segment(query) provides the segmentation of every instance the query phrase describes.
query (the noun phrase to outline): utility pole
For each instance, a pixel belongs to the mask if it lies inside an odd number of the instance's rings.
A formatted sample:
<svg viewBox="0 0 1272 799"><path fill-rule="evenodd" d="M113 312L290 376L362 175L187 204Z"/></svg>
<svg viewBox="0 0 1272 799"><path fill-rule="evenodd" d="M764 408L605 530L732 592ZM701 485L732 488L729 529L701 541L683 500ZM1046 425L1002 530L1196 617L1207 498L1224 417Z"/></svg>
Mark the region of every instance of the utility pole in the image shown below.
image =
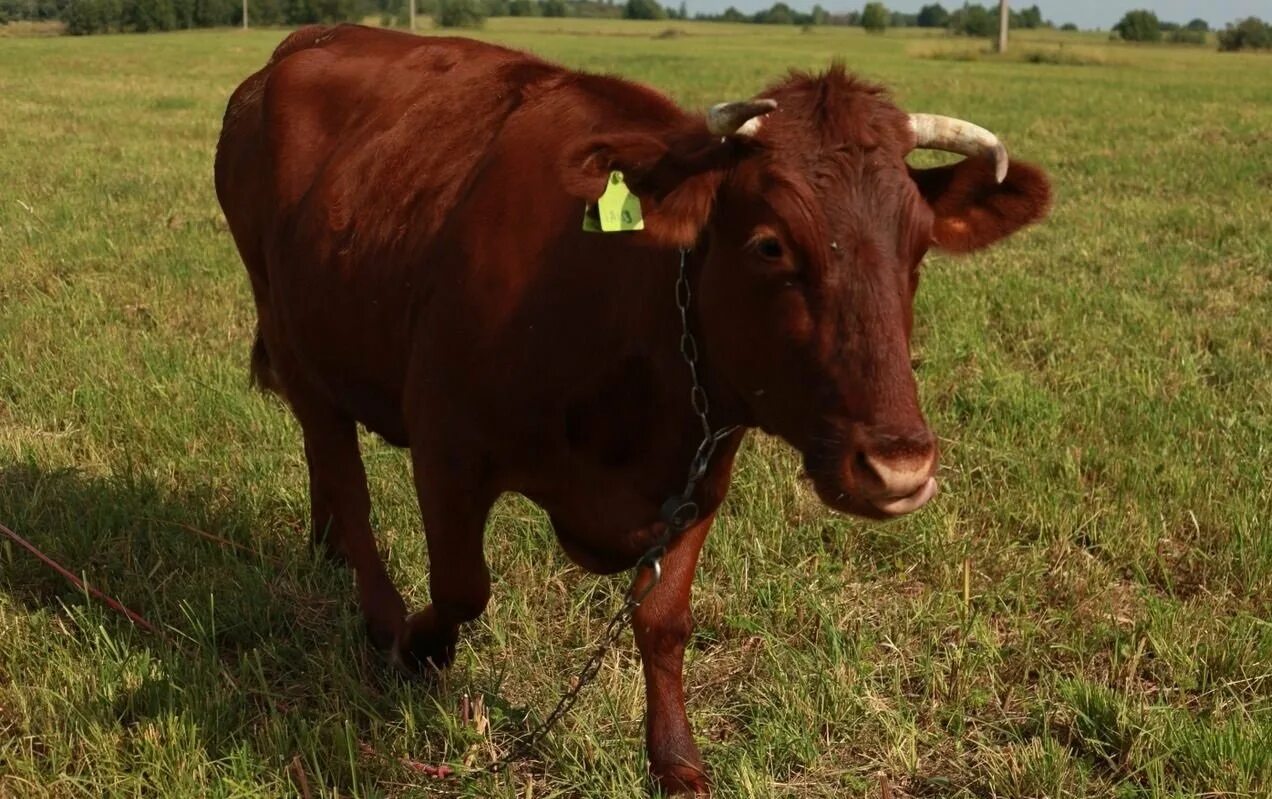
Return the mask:
<svg viewBox="0 0 1272 799"><path fill-rule="evenodd" d="M1000 0L1000 14L997 52L1002 53L1007 53L1008 41L1009 17L1008 0Z"/></svg>
<svg viewBox="0 0 1272 799"><path fill-rule="evenodd" d="M407 0L409 8L409 28L412 33L414 33L416 29L416 7L415 0Z"/></svg>

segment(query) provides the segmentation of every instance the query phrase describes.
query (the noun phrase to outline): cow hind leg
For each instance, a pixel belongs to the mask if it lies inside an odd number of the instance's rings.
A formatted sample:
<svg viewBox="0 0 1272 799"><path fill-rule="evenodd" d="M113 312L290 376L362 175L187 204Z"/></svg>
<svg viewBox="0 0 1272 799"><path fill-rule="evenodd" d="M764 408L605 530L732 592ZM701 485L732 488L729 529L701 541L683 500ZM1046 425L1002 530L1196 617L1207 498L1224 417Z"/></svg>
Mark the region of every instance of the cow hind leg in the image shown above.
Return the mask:
<svg viewBox="0 0 1272 799"><path fill-rule="evenodd" d="M312 408L289 396L303 430L306 456L309 468L313 540L332 556L348 563L354 570L360 608L364 616L372 642L381 649L388 649L399 635L405 623L405 604L390 579L377 549L370 523L370 503L366 475L359 450L355 422L337 412Z"/></svg>
<svg viewBox="0 0 1272 799"><path fill-rule="evenodd" d="M490 578L483 550L484 526L495 496L481 477L478 469L470 469L454 460L439 464L422 455L419 448L413 448L413 463L430 564L429 577L431 605L409 616L393 650L395 661L403 668L415 672L445 667L453 660L460 625L478 618L486 607L490 594Z"/></svg>

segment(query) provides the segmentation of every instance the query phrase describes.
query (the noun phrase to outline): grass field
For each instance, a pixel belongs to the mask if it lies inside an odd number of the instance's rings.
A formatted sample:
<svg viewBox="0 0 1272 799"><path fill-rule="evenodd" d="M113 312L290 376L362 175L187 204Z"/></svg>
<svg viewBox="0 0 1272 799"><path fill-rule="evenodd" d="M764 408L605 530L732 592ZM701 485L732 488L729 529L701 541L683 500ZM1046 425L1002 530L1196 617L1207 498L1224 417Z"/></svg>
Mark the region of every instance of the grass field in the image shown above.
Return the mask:
<svg viewBox="0 0 1272 799"><path fill-rule="evenodd" d="M1196 48L1115 46L1084 38L1075 65L931 58L933 42L840 31L674 23L683 36L657 38L669 24L496 20L480 36L660 86L689 107L749 95L788 67L823 67L834 57L892 86L903 108L969 117L1001 133L1016 156L1044 164L1057 187L1050 221L972 259L930 258L917 308L916 352L924 404L944 450L943 494L926 510L885 526L829 514L797 478L797 458L777 441L751 436L695 585L696 634L685 667L690 714L721 797L877 797L883 773L895 797L1272 797L1272 59ZM481 762L549 709L618 600L624 581L581 574L558 550L543 515L518 497L500 503L487 535L495 589L489 612L466 632L455 668L438 686L400 680L365 643L349 577L308 555L306 475L297 428L277 402L247 389L247 356L254 322L247 283L212 191L212 154L226 97L285 34L272 31L0 40L0 520L167 632L161 640L90 600L16 546L0 542L0 797L296 796L301 772L313 796L619 797L644 795L643 686L631 639L608 658L597 683L533 759L506 776L456 783L427 778L419 764ZM406 456L370 438L364 442L382 546L410 604L425 603L426 563ZM483 698L488 725L461 721L463 695ZM1060 49L1057 39L1016 39L1017 48Z"/></svg>

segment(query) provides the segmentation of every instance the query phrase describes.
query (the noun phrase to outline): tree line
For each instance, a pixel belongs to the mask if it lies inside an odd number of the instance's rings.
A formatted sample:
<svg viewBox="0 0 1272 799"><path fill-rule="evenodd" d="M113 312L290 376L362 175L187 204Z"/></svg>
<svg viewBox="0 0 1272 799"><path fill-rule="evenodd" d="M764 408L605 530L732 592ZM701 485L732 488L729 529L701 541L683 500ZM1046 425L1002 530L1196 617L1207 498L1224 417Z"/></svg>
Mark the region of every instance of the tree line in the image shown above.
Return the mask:
<svg viewBox="0 0 1272 799"><path fill-rule="evenodd" d="M242 25L243 0L0 0L0 25L11 20L62 20L71 34L160 31L189 28ZM883 2L867 2L860 11L833 13L818 3L809 11L801 11L780 0L768 8L748 15L731 6L720 14L695 14L693 19L737 23L858 26L872 32L905 27L943 29L960 36L993 37L998 31L997 7L968 2L949 10L939 3L926 4L913 14L889 10ZM664 5L657 0L416 0L417 13L444 27L478 27L486 17L572 17L689 20L685 0L674 6ZM313 23L355 20L378 15L383 25L405 25L407 14L406 0L247 0L250 24L294 26ZM1135 42L1205 43L1210 27L1203 19L1194 19L1184 25L1162 21L1150 10L1129 11L1113 28L1113 37ZM1272 26L1252 16L1216 33L1220 50L1272 49ZM1054 28L1036 4L1022 9L1009 9L1009 27L1020 29ZM1076 30L1076 25L1064 24L1061 30Z"/></svg>
<svg viewBox="0 0 1272 799"><path fill-rule="evenodd" d="M1144 9L1128 11L1113 28L1112 36L1125 41L1155 43L1165 41L1173 43L1204 44L1210 28L1204 19L1197 18L1183 25L1159 19L1153 11ZM1217 31L1217 41L1220 50L1229 51L1248 49L1263 49L1272 50L1272 26L1253 16L1227 25L1225 29Z"/></svg>
<svg viewBox="0 0 1272 799"><path fill-rule="evenodd" d="M0 0L0 25L11 20L62 20L71 34L157 31L202 27L242 25L242 0ZM700 20L772 24L865 26L869 31L897 27L946 28L956 33L987 37L997 30L997 12L977 3L950 10L937 3L926 5L916 15L887 10L882 3L867 3L861 11L832 13L818 3L809 11L800 11L781 1L767 9L748 15L731 6L720 14L697 14L692 18ZM434 17L442 26L475 26L487 17L522 16L652 19L690 19L685 2L670 7L653 0L426 0L417 0L417 14ZM252 25L294 25L355 20L378 15L386 25L403 22L407 15L405 0L248 0L248 18ZM1037 5L1011 13L1011 27L1034 28L1047 26Z"/></svg>
<svg viewBox="0 0 1272 799"><path fill-rule="evenodd" d="M953 33L974 36L992 36L998 30L998 10L979 4L967 3L950 11L938 3L925 5L915 14L889 10L882 2L869 2L859 11L831 13L816 4L810 13L797 11L784 2L777 2L771 8L751 14L746 14L731 6L720 14L697 14L694 19L730 22L747 22L763 24L832 25L860 26L870 31L881 31L891 28L911 27L945 29ZM1021 10L1009 9L1009 27L1030 29L1055 27L1051 21L1043 19L1041 11L1036 4Z"/></svg>
<svg viewBox="0 0 1272 799"><path fill-rule="evenodd" d="M109 32L142 32L236 25L242 25L242 0L0 0L0 23L12 20L62 20L68 33L75 35ZM366 0L248 0L249 18L254 25L300 25L315 22L359 19L369 11Z"/></svg>

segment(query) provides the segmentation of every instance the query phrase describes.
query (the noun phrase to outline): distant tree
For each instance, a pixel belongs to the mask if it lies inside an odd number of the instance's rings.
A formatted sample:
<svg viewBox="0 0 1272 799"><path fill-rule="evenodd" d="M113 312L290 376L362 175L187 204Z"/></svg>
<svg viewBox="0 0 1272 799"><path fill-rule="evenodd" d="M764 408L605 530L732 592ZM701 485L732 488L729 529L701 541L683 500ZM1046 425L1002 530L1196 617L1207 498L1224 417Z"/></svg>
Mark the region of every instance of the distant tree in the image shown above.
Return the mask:
<svg viewBox="0 0 1272 799"><path fill-rule="evenodd" d="M678 9L677 18L684 20L689 18L686 0L681 0Z"/></svg>
<svg viewBox="0 0 1272 799"><path fill-rule="evenodd" d="M267 25L282 24L285 19L284 0L249 0L249 23L255 25ZM201 3L208 5L208 13L223 16L229 20L229 24L242 26L242 12L241 3L234 0L196 0L196 16ZM435 9L435 0L429 0L429 5L417 4L417 9L423 9L422 13L429 14ZM406 9L404 3L401 7L403 22L406 18Z"/></svg>
<svg viewBox="0 0 1272 799"><path fill-rule="evenodd" d="M198 27L206 27L226 25L235 22L241 25L241 3L236 3L231 0L195 0L193 7L193 13L194 25ZM253 22L263 22L258 15L256 6L252 5L249 9L249 20ZM276 3L273 10L275 18L274 22L280 21L281 15L281 10Z"/></svg>
<svg viewBox="0 0 1272 799"><path fill-rule="evenodd" d="M0 0L0 25L7 21L26 20L49 20L64 19L69 6L69 0Z"/></svg>
<svg viewBox="0 0 1272 799"><path fill-rule="evenodd" d="M98 0L102 22L102 31L114 31L121 32L125 30L125 18L126 10L123 0Z"/></svg>
<svg viewBox="0 0 1272 799"><path fill-rule="evenodd" d="M1123 40L1133 42L1158 42L1163 38L1160 23L1155 13L1149 10L1140 9L1127 12L1113 29Z"/></svg>
<svg viewBox="0 0 1272 799"><path fill-rule="evenodd" d="M917 24L917 15L896 11L892 11L889 16L888 27L915 27Z"/></svg>
<svg viewBox="0 0 1272 799"><path fill-rule="evenodd" d="M811 14L811 23L814 25L825 25L829 23L830 19L830 15L828 11L819 4L813 6Z"/></svg>
<svg viewBox="0 0 1272 799"><path fill-rule="evenodd" d="M600 0L569 0L560 16L567 16L585 18L604 18L617 19L622 17L623 8Z"/></svg>
<svg viewBox="0 0 1272 799"><path fill-rule="evenodd" d="M1158 26L1162 32L1167 33L1181 29L1182 26L1178 23L1167 21L1161 21Z"/></svg>
<svg viewBox="0 0 1272 799"><path fill-rule="evenodd" d="M883 33L887 27L890 15L882 2L869 2L864 7L861 14L861 26L869 33Z"/></svg>
<svg viewBox="0 0 1272 799"><path fill-rule="evenodd" d="M1177 44L1205 44L1207 36L1207 32L1193 30L1183 27L1179 27L1174 30L1169 32L1167 39L1169 42Z"/></svg>
<svg viewBox="0 0 1272 799"><path fill-rule="evenodd" d="M796 20L795 12L784 2L778 2L768 9L758 12L751 20L760 24L781 24L785 25L794 23Z"/></svg>
<svg viewBox="0 0 1272 799"><path fill-rule="evenodd" d="M1187 23L1185 27L1187 30L1205 33L1209 32L1210 28L1208 24L1205 20L1199 18L1195 18Z"/></svg>
<svg viewBox="0 0 1272 799"><path fill-rule="evenodd" d="M67 32L72 35L85 35L97 33L108 30L110 22L107 18L107 3L102 0L72 0L67 10L65 20Z"/></svg>
<svg viewBox="0 0 1272 799"><path fill-rule="evenodd" d="M188 29L194 27L194 0L171 0L170 4L173 12L173 27L176 29Z"/></svg>
<svg viewBox="0 0 1272 799"><path fill-rule="evenodd" d="M623 18L632 19L656 20L666 18L666 10L655 0L627 0L623 13Z"/></svg>
<svg viewBox="0 0 1272 799"><path fill-rule="evenodd" d="M1059 30L1068 32L1073 31L1078 31L1079 29L1077 25L1073 23L1064 23Z"/></svg>
<svg viewBox="0 0 1272 799"><path fill-rule="evenodd" d="M1019 12L1011 11L1009 23L1011 27L1015 27L1027 29L1036 29L1044 26L1043 18L1040 8L1035 4Z"/></svg>
<svg viewBox="0 0 1272 799"><path fill-rule="evenodd" d="M508 14L512 17L529 17L536 16L538 11L537 4L532 0L513 0L509 3Z"/></svg>
<svg viewBox="0 0 1272 799"><path fill-rule="evenodd" d="M975 37L988 37L996 35L998 28L998 16L996 11L992 13L983 6L979 5L966 4L961 8L950 13L949 27L952 32Z"/></svg>
<svg viewBox="0 0 1272 799"><path fill-rule="evenodd" d="M917 26L924 28L943 28L948 24L950 13L941 5L938 3L923 6L918 13L917 18Z"/></svg>
<svg viewBox="0 0 1272 799"><path fill-rule="evenodd" d="M38 18L61 18L66 24L68 33L75 35L126 30L142 32L242 24L242 0L15 0L26 4ZM254 24L275 24L284 23L351 19L373 9L370 0L249 0L251 19ZM1 7L8 0L0 0Z"/></svg>
<svg viewBox="0 0 1272 799"><path fill-rule="evenodd" d="M1229 23L1223 31L1217 32L1219 50L1229 52L1244 49L1272 49L1272 25L1265 23L1259 18L1251 16L1237 23Z"/></svg>
<svg viewBox="0 0 1272 799"><path fill-rule="evenodd" d="M175 14L170 0L130 0L125 11L125 24L137 32L164 31L173 29L176 25Z"/></svg>
<svg viewBox="0 0 1272 799"><path fill-rule="evenodd" d="M720 18L724 21L731 22L745 22L749 18L734 6L729 6L723 13Z"/></svg>
<svg viewBox="0 0 1272 799"><path fill-rule="evenodd" d="M542 0L540 7L543 17L564 17L568 15L568 7L563 0Z"/></svg>
<svg viewBox="0 0 1272 799"><path fill-rule="evenodd" d="M283 6L283 17L286 24L293 25L311 24L319 21L318 14L311 0L282 0Z"/></svg>
<svg viewBox="0 0 1272 799"><path fill-rule="evenodd" d="M337 22L353 19L361 15L361 3L357 0L283 0L281 7L282 22L289 25Z"/></svg>
<svg viewBox="0 0 1272 799"><path fill-rule="evenodd" d="M440 0L434 19L439 27L450 28L480 28L484 24L486 13L485 7L476 0Z"/></svg>
<svg viewBox="0 0 1272 799"><path fill-rule="evenodd" d="M355 20L362 16L363 8L361 0L308 0L308 4L312 11L311 17L307 21L329 23ZM473 3L477 0L469 0Z"/></svg>

